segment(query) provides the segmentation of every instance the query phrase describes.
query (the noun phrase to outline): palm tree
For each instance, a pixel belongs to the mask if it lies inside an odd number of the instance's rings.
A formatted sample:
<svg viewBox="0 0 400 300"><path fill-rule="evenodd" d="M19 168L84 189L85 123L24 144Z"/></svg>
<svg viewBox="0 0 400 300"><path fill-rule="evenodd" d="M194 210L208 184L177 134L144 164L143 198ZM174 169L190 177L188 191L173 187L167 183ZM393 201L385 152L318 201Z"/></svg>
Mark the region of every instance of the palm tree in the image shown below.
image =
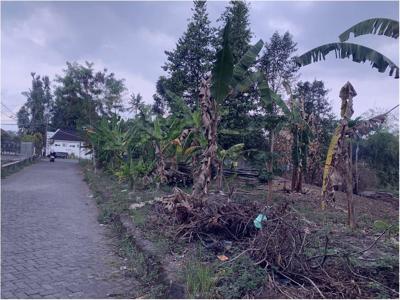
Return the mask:
<svg viewBox="0 0 400 300"><path fill-rule="evenodd" d="M325 60L326 55L333 51L335 52L336 58L352 58L353 61L358 63L368 61L371 63L372 67L383 73L389 68L389 76L394 75L396 79L399 78L399 67L388 58L377 51L367 47L357 44L345 42L349 39L351 33L353 33L355 37L367 34L373 34L382 35L393 38L398 39L399 35L399 22L394 20L383 18L373 18L358 23L339 35L340 42L325 44L308 51L297 58L297 61L300 66L304 66L321 60Z"/></svg>

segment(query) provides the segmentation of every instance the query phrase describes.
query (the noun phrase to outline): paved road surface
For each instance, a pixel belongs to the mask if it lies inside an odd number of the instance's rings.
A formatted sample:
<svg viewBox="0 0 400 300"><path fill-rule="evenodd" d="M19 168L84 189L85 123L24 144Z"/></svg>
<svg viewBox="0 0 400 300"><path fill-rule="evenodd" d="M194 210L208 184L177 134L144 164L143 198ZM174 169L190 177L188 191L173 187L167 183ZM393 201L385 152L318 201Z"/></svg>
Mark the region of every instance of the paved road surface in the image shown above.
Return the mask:
<svg viewBox="0 0 400 300"><path fill-rule="evenodd" d="M134 283L132 279L125 277L121 268L124 262L115 253L115 249L110 230L97 222L97 210L94 199L89 197L90 192L83 179L81 171L76 161L58 160L53 165L46 161L42 161L26 168L19 172L1 180L1 259L1 298L87 298L128 297L134 295Z"/></svg>

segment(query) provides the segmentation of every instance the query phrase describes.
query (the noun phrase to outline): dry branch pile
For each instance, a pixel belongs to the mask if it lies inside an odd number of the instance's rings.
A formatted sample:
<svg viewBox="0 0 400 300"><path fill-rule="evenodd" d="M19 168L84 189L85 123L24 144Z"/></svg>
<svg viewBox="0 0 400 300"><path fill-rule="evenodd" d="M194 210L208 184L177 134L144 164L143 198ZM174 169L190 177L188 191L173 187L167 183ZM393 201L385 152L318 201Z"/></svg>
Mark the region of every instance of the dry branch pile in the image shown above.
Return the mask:
<svg viewBox="0 0 400 300"><path fill-rule="evenodd" d="M359 298L370 297L371 282L387 292L390 297L398 296L398 285L393 281L388 281L383 278L376 280L377 276L370 274L370 270L363 270L358 267L354 263L363 251L351 253L332 249L328 236L312 225L304 223L290 207L286 204L275 207L266 207L254 202L250 202L242 204L231 201L226 195L218 194L210 194L201 202L193 203L191 196L176 188L173 195L164 197L162 203L158 204L159 212L163 212L164 222L166 217L173 226L176 238L183 238L189 242L198 238L206 248L210 240L221 243L228 240L238 244L243 251L238 255L230 259L227 263L234 261L240 256L246 253L253 258L254 263L262 267L267 271L268 285L272 288L286 297L293 298L303 297L312 298ZM256 229L253 222L259 213L265 214L268 218L263 223L262 229ZM218 249L212 249L223 251L223 246Z"/></svg>
<svg viewBox="0 0 400 300"><path fill-rule="evenodd" d="M288 298L299 298L299 291L305 298L365 298L370 297L370 289L371 283L375 283L391 297L398 296L398 285L393 288L387 286L370 277L370 270L364 270L356 266L355 262L363 251L370 250L375 243L368 249L357 252L347 252L330 249L329 239L327 235L321 235L317 228L311 228L298 219L296 215L283 207L269 213L271 217L263 228L256 234L248 248L255 263L270 271L269 282L270 287L274 288ZM396 279L388 283L396 285ZM379 280L385 282L384 277Z"/></svg>
<svg viewBox="0 0 400 300"><path fill-rule="evenodd" d="M173 195L164 197L163 204L166 210L172 217L174 223L177 224L176 232L176 236L191 241L202 236L211 234L229 239L237 240L244 236L248 236L256 231L252 222L261 208L256 203L249 203L243 205L230 201L226 195L218 194L209 194L203 203L193 201L190 195L175 187Z"/></svg>

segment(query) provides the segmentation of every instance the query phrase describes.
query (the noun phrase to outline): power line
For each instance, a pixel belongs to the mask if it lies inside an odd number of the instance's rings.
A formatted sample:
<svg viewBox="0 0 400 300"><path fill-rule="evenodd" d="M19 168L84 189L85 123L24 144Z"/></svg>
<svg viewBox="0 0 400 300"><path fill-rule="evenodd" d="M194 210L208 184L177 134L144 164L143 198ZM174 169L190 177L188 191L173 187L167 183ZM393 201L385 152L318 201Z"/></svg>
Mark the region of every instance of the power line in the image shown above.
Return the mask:
<svg viewBox="0 0 400 300"><path fill-rule="evenodd" d="M1 125L13 125L28 126L32 126L45 125L49 123L45 122L33 122L31 123L20 124L16 123L1 123Z"/></svg>
<svg viewBox="0 0 400 300"><path fill-rule="evenodd" d="M13 116L6 113L6 112L2 110L0 111L2 116L7 118L11 118L11 119L15 120L17 119Z"/></svg>
<svg viewBox="0 0 400 300"><path fill-rule="evenodd" d="M5 108L13 115L14 115L15 118L16 116L16 114L9 108L3 103L1 101L1 105Z"/></svg>
<svg viewBox="0 0 400 300"><path fill-rule="evenodd" d="M2 111L1 112L2 116L5 117L15 120L18 120L13 116L11 116Z"/></svg>

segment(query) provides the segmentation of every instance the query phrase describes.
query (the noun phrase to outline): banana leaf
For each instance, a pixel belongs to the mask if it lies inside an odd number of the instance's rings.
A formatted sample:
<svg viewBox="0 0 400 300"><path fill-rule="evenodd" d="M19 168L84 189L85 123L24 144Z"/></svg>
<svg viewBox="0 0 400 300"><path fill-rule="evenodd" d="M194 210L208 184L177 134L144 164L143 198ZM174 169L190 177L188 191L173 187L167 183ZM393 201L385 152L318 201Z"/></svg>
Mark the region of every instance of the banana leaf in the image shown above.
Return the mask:
<svg viewBox="0 0 400 300"><path fill-rule="evenodd" d="M229 40L230 22L228 21L224 29L223 36L223 47L217 52L216 57L216 62L212 74L212 82L211 91L212 95L217 102L222 102L229 92L230 88L229 84L231 83L233 72L233 57L231 49L229 44Z"/></svg>
<svg viewBox="0 0 400 300"><path fill-rule="evenodd" d="M384 73L388 67L390 69L389 76L395 74L395 78L399 78L399 67L395 64L388 58L382 54L370 48L361 45L350 43L330 43L315 48L311 50L296 58L298 65L303 66L316 62L323 60L325 60L326 55L333 51L335 52L336 58L349 58L351 57L353 61L358 63L368 61L371 63L372 67L378 69L379 72Z"/></svg>
<svg viewBox="0 0 400 300"><path fill-rule="evenodd" d="M261 38L256 44L250 47L250 48L243 56L240 60L235 66L233 70L232 86L236 91L236 89L242 92L245 91L252 82L249 77L248 71L251 66L255 63L256 59L264 44Z"/></svg>
<svg viewBox="0 0 400 300"><path fill-rule="evenodd" d="M358 23L339 35L340 42L344 42L348 40L350 36L350 33L353 33L355 37L362 35L369 34L373 34L382 35L393 38L397 39L399 36L399 22L391 19L383 18L372 18Z"/></svg>

